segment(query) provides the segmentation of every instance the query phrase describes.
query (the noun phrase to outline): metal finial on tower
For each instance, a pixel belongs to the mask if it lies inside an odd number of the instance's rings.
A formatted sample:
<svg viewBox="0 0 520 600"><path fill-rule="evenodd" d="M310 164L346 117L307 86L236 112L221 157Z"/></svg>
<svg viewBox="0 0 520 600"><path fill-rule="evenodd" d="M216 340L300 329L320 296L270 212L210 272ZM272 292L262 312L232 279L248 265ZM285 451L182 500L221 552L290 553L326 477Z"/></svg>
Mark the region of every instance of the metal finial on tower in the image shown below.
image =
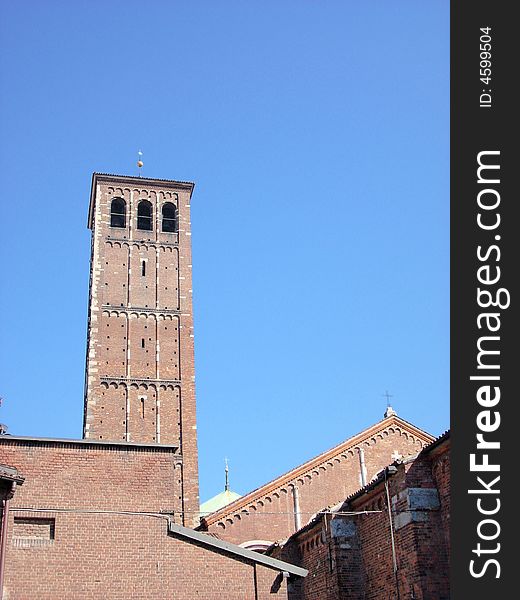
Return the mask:
<svg viewBox="0 0 520 600"><path fill-rule="evenodd" d="M229 471L228 460L229 459L225 458L225 491L229 491Z"/></svg>
<svg viewBox="0 0 520 600"><path fill-rule="evenodd" d="M139 178L141 176L141 172L140 170L143 166L142 156L143 154L141 150L139 150L138 153L138 157L137 164L139 171L138 170L138 174Z"/></svg>

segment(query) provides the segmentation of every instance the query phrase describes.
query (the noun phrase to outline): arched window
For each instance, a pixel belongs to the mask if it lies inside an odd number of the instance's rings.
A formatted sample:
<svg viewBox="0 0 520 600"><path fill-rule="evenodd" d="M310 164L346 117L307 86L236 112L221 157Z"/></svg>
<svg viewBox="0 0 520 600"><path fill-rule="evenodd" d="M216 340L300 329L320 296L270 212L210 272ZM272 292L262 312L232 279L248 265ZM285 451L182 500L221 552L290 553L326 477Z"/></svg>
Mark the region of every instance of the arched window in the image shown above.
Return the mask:
<svg viewBox="0 0 520 600"><path fill-rule="evenodd" d="M153 212L152 209L152 205L149 201L145 200L141 200L138 205L137 224L137 229L150 231L153 230L152 217Z"/></svg>
<svg viewBox="0 0 520 600"><path fill-rule="evenodd" d="M121 198L114 198L111 203L110 221L111 227L126 228L126 205L125 201Z"/></svg>
<svg viewBox="0 0 520 600"><path fill-rule="evenodd" d="M162 210L162 232L168 232L175 233L178 231L177 210L176 206L172 202L168 202L163 205Z"/></svg>

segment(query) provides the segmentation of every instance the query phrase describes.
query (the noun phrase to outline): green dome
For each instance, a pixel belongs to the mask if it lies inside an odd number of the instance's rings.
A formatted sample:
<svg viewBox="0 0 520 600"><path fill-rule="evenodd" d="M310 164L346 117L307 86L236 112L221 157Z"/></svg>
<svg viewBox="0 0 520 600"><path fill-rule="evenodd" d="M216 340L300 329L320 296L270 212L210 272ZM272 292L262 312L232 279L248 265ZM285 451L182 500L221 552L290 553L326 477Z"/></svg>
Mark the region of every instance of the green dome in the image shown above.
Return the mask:
<svg viewBox="0 0 520 600"><path fill-rule="evenodd" d="M220 509L241 497L241 495L230 490L226 489L226 490L218 494L212 498L206 501L200 505L200 511L203 517Z"/></svg>

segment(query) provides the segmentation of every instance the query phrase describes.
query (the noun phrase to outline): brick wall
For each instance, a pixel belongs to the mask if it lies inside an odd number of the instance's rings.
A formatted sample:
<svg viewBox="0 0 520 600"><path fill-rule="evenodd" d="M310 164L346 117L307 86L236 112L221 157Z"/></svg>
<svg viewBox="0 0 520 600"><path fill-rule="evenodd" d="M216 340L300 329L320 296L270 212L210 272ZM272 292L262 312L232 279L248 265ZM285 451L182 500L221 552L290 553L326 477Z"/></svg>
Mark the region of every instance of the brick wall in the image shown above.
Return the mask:
<svg viewBox="0 0 520 600"><path fill-rule="evenodd" d="M22 545L11 537L6 566L5 597L14 600L33 598L40 600L67 600L86 599L125 600L129 598L200 600L227 600L232 599L256 600L287 597L285 581L278 588L276 579L281 580L277 571L233 558L225 554L168 535L165 520L153 517L87 514L56 514L55 538L48 544Z"/></svg>
<svg viewBox="0 0 520 600"><path fill-rule="evenodd" d="M397 474L388 477L398 572L394 573L389 515L384 481L377 483L341 506L340 512L355 511L356 515L331 515L321 516L292 536L286 544L269 551L274 556L307 568L310 574L289 587L289 599L297 600L396 600L398 585L401 598L412 598L416 600L447 600L449 596L449 438L431 449L425 449L417 458L399 466Z"/></svg>
<svg viewBox="0 0 520 600"><path fill-rule="evenodd" d="M440 512L442 523L442 530L447 550L448 562L450 561L451 552L450 535L451 494L450 477L451 479L449 444L442 444L429 454L432 465L432 473L435 485L439 492L440 504Z"/></svg>
<svg viewBox="0 0 520 600"><path fill-rule="evenodd" d="M11 503L11 508L26 507L31 508L91 509L158 512L163 511L176 514L179 522L181 513L180 472L183 459L174 447L164 446L137 446L130 444L90 443L86 441L61 441L22 439L3 435L0 439L0 461L16 467L26 479L24 485L19 487Z"/></svg>
<svg viewBox="0 0 520 600"><path fill-rule="evenodd" d="M433 439L397 417L390 417L334 449L238 500L207 518L207 529L224 539L239 544L254 540L274 541L286 538L296 530L294 511L294 494L297 487L302 526L308 521L312 515L324 507L336 504L361 487L360 461L359 452L363 450L367 482L371 479L384 467L393 461L397 453L404 457L414 455Z"/></svg>
<svg viewBox="0 0 520 600"><path fill-rule="evenodd" d="M92 241L84 431L84 438L179 445L184 458L181 474L183 502L188 517L185 524L194 524L199 503L194 374L194 364L190 206L193 184L140 178L94 174L89 220L92 231ZM162 225L162 208L168 202L177 208L178 232L164 232ZM152 205L152 231L137 228L138 204L144 200ZM111 204L114 197L124 200L126 213L123 227L113 227L111 221Z"/></svg>
<svg viewBox="0 0 520 600"><path fill-rule="evenodd" d="M26 477L11 501L7 547L4 597L13 600L100 599L115 600L131 598L201 600L227 600L231 598L257 600L288 597L286 582L277 571L196 542L180 538L168 532L167 516L156 513L177 513L180 507L180 483L177 471L181 458L174 448L155 445L145 447L83 441L32 440L0 436L0 462L14 466Z"/></svg>

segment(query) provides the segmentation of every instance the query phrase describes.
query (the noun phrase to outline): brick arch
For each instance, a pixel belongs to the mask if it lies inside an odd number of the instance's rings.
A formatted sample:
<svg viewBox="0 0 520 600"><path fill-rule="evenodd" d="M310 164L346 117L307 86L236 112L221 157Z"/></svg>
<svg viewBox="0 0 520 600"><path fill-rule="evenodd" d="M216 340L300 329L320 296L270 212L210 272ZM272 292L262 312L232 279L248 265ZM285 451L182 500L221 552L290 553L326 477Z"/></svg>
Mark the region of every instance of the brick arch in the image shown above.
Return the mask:
<svg viewBox="0 0 520 600"><path fill-rule="evenodd" d="M240 544L240 546L244 548L258 552L264 552L274 543L266 540L249 540Z"/></svg>
<svg viewBox="0 0 520 600"><path fill-rule="evenodd" d="M140 319L150 320L154 322L158 319L157 318L155 314L150 314L142 312L138 315Z"/></svg>

